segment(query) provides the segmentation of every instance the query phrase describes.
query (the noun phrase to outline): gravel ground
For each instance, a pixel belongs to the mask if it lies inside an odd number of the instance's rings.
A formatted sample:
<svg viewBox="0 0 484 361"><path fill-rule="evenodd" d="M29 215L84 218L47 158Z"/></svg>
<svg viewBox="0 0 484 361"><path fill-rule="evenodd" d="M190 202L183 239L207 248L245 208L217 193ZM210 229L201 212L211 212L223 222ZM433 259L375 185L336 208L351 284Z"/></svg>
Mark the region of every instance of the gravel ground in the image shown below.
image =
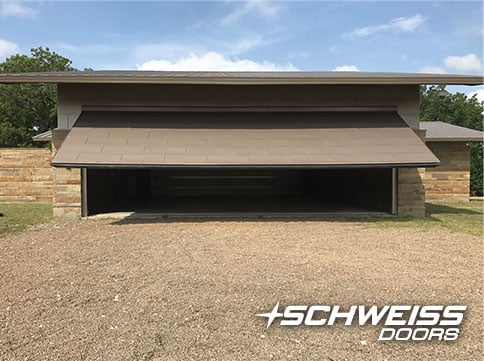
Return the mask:
<svg viewBox="0 0 484 361"><path fill-rule="evenodd" d="M437 229L379 228L355 222L282 221L206 222L120 222L105 220L81 220L65 223L54 222L37 226L20 234L0 239L0 360L320 360L482 360L482 240L478 237ZM267 331L265 319L255 317L255 313L270 311L278 300L282 305L299 304L353 305L418 304L464 304L468 306L460 338L455 342L377 342L380 326L280 327L277 320Z"/></svg>

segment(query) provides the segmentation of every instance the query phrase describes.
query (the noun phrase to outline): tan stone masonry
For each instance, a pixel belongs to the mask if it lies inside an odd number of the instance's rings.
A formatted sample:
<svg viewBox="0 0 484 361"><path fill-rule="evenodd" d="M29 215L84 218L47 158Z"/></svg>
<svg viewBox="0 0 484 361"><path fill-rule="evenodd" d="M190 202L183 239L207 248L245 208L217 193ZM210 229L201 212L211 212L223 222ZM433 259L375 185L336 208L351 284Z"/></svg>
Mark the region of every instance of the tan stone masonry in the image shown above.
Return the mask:
<svg viewBox="0 0 484 361"><path fill-rule="evenodd" d="M50 164L51 156L51 150L47 148L0 148L0 202L52 202L53 187L53 169Z"/></svg>
<svg viewBox="0 0 484 361"><path fill-rule="evenodd" d="M53 212L55 217L75 218L81 216L81 173L79 168L54 168L53 195ZM52 156L55 154L61 145L66 133L67 132L53 132L52 151Z"/></svg>
<svg viewBox="0 0 484 361"><path fill-rule="evenodd" d="M425 190L422 181L419 169L415 168L403 168L399 169L398 184L398 215L402 216L425 217Z"/></svg>
<svg viewBox="0 0 484 361"><path fill-rule="evenodd" d="M426 200L433 200L460 201L465 201L469 200L470 176L470 156L469 149L465 142L427 142L427 145L432 151L441 161L441 165L435 168L429 168L421 169L421 174L426 190Z"/></svg>

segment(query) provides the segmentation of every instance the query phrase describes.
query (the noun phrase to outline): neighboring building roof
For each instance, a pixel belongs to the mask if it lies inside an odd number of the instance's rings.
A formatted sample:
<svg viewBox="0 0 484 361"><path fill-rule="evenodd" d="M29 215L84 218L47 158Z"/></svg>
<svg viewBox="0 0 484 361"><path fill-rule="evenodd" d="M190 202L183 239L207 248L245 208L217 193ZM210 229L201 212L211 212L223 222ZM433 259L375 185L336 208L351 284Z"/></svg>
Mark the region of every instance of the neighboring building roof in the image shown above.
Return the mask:
<svg viewBox="0 0 484 361"><path fill-rule="evenodd" d="M435 166L440 163L415 133L396 112L214 112L126 112L83 111L52 160L52 165L64 167L122 167L230 166L255 167L263 166L296 167L304 166L323 168L352 167L400 167Z"/></svg>
<svg viewBox="0 0 484 361"><path fill-rule="evenodd" d="M483 132L471 129L464 127L454 125L440 121L435 121L431 122L420 122L420 129L426 130L426 140L429 141L483 141Z"/></svg>
<svg viewBox="0 0 484 361"><path fill-rule="evenodd" d="M418 85L425 84L468 85L479 85L484 83L482 76L442 74L405 73L363 72L239 72L228 72L164 71L72 71L66 72L19 73L11 74L0 74L0 83L94 83L145 84L285 84L325 84L329 85L346 84L377 85Z"/></svg>
<svg viewBox="0 0 484 361"><path fill-rule="evenodd" d="M48 141L52 141L52 130L48 130L48 131L38 134L32 137L32 140L37 142Z"/></svg>

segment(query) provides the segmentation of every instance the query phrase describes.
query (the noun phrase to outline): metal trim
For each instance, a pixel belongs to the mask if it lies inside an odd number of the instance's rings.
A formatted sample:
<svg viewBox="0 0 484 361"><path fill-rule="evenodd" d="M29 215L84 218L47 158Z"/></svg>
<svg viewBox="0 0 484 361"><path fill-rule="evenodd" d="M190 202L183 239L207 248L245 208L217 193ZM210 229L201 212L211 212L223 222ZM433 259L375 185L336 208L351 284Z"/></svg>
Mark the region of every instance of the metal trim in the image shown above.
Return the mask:
<svg viewBox="0 0 484 361"><path fill-rule="evenodd" d="M382 164L358 164L326 165L301 164L283 165L270 164L244 165L207 164L198 165L182 164L162 164L164 165L156 164L100 164L78 163L51 163L51 165L55 167L88 168L134 169L141 168L147 169L166 168L204 168L208 169L213 168L278 168L282 169L287 168L323 169L348 169L371 168L410 168L433 167L437 166L441 163L414 163L400 164L394 163Z"/></svg>
<svg viewBox="0 0 484 361"><path fill-rule="evenodd" d="M112 111L141 112L381 112L397 112L397 106L301 106L297 105L291 106L130 106L108 105L104 106L92 105L82 105L82 111Z"/></svg>
<svg viewBox="0 0 484 361"><path fill-rule="evenodd" d="M309 84L322 85L420 85L424 84L469 85L483 85L483 76L438 74L398 73L332 72L155 72L127 71L121 72L85 71L81 72L22 73L0 74L0 83L40 83L107 84L202 84L225 85L265 85L270 84L279 85L305 85Z"/></svg>

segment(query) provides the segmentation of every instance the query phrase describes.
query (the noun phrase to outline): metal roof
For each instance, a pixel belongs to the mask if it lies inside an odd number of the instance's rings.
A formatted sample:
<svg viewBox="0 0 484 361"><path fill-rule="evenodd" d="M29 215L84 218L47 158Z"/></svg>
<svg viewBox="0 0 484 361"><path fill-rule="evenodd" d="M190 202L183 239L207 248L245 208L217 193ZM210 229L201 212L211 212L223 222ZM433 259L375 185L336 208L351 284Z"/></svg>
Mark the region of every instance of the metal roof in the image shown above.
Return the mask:
<svg viewBox="0 0 484 361"><path fill-rule="evenodd" d="M429 141L483 141L483 132L471 129L464 127L454 125L440 121L433 121L429 122L420 122L420 129L426 130L426 140Z"/></svg>
<svg viewBox="0 0 484 361"><path fill-rule="evenodd" d="M36 135L32 137L32 140L38 142L48 141L52 141L52 130L49 130L42 133Z"/></svg>
<svg viewBox="0 0 484 361"><path fill-rule="evenodd" d="M409 167L438 165L439 161L419 138L395 112L276 112L272 113L218 112L125 112L83 111L53 159L51 165L73 167L175 167L179 166L296 167L339 168L346 167Z"/></svg>
<svg viewBox="0 0 484 361"><path fill-rule="evenodd" d="M373 85L390 85L394 84L407 85L439 84L454 85L479 85L484 83L483 76L468 75L408 73L362 72L278 72L222 72L170 71L70 71L68 72L14 73L0 74L0 83L97 83L142 84L241 84L323 84L327 85L350 84Z"/></svg>

